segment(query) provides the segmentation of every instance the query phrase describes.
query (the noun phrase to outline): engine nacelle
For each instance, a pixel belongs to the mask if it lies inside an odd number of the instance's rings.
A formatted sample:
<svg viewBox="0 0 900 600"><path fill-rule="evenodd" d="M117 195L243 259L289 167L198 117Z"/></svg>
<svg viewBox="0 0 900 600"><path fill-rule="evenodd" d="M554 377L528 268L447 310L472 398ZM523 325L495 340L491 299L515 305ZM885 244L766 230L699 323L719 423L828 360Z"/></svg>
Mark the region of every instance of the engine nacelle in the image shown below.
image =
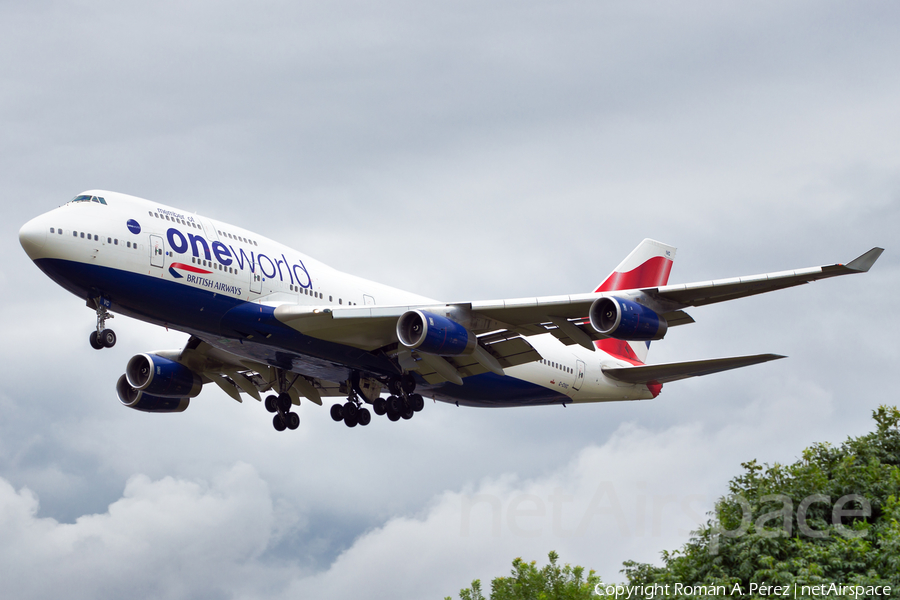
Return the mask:
<svg viewBox="0 0 900 600"><path fill-rule="evenodd" d="M124 373L117 382L116 389L119 400L124 406L145 412L156 413L166 413L183 412L188 407L190 399L186 397L167 397L155 396L134 388L128 382Z"/></svg>
<svg viewBox="0 0 900 600"><path fill-rule="evenodd" d="M140 354L133 357L126 366L125 376L129 385L134 389L145 392L154 396L174 398L195 397L200 393L203 384L199 376L185 366L175 361L152 354Z"/></svg>
<svg viewBox="0 0 900 600"><path fill-rule="evenodd" d="M445 356L454 356L472 353L477 343L477 338L464 327L452 320L429 312L418 310L412 310L403 314L398 321L396 331L400 343L410 350L414 349L424 353Z"/></svg>
<svg viewBox="0 0 900 600"><path fill-rule="evenodd" d="M667 322L664 318L652 310L642 305L632 301L613 297L604 297L596 300L592 305L589 312L590 323L595 330L607 336L626 341L646 341L662 339L667 331Z"/></svg>

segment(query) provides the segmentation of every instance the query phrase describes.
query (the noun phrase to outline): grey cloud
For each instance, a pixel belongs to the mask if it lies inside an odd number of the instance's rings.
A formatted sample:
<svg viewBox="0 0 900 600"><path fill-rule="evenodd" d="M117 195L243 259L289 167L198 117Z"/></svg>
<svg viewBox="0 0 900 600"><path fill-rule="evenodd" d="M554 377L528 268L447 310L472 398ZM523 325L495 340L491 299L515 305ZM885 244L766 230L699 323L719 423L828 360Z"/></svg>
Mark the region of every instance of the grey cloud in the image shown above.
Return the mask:
<svg viewBox="0 0 900 600"><path fill-rule="evenodd" d="M469 492L495 491L505 501L594 477L576 461L624 460L604 475L621 487L623 504L638 502L632 472L686 496L701 488L714 495L744 459L788 460L812 441L836 441L869 428L869 410L891 400L889 376L897 359L892 301L900 286L892 242L898 225L896 5L757 2L752 7L717 3L537 4L266 3L249 8L202 3L131 6L99 2L72 4L46 2L0 6L1 81L3 218L0 223L3 346L0 350L0 475L7 483L8 524L30 549L21 566L26 574L42 553L60 552L48 537L98 531L79 583L106 581L99 557L111 547L108 530L121 526L135 542L158 539L178 557L181 537L152 537L124 486L158 519L170 500L185 503L188 518L208 502L220 518L259 528L225 537L201 518L194 529L196 577L164 572L155 588L161 596L269 596L272 590L320 590L351 596L351 582L373 576L382 590L401 584L408 597L449 594L473 577L501 574L517 554L540 560L550 547L613 578L623 558L651 559L686 536L624 539L614 529L594 531L623 546L618 555L554 538L492 538L490 519L472 521L476 553L459 536L453 505ZM97 354L86 346L94 315L29 264L15 237L21 223L94 186L124 191L242 224L354 274L448 300L581 292L593 287L645 236L679 246L672 282L695 281L848 260L876 244L888 249L871 273L691 311L698 323L674 329L650 351L654 362L758 352L787 353L789 360L671 385L653 402L491 411L430 404L413 422L349 429L332 423L324 409L303 404L301 430L278 437L254 400L237 404L214 389L206 390L183 415L144 415L118 407L112 387L132 353L182 346L185 336L117 317L118 346ZM390 553L416 548L409 565L390 570ZM247 583L229 588L204 583L233 572ZM216 542L235 547L217 568L204 557L220 556ZM215 479L241 462L232 486ZM677 480L662 476L680 460ZM41 498L36 509L23 486Z"/></svg>

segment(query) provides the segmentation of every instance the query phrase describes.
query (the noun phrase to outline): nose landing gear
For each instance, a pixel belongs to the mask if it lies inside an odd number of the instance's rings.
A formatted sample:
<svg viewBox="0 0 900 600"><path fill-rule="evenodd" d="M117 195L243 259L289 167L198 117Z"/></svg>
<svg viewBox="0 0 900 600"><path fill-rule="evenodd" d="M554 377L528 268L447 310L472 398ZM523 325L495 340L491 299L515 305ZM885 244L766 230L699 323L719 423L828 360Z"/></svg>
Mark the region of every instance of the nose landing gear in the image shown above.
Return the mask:
<svg viewBox="0 0 900 600"><path fill-rule="evenodd" d="M97 320L96 330L92 332L89 337L90 346L95 349L111 348L116 344L117 338L115 332L111 329L106 329L106 320L114 317L103 304L101 298L95 298L88 302L88 305L95 308Z"/></svg>

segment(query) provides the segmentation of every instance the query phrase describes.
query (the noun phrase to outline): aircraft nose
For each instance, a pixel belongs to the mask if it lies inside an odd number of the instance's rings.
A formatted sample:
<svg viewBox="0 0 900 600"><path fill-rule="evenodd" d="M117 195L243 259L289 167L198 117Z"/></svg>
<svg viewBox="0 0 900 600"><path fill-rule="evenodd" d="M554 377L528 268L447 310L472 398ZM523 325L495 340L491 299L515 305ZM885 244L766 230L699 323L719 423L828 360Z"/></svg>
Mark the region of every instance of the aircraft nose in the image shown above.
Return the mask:
<svg viewBox="0 0 900 600"><path fill-rule="evenodd" d="M48 228L44 226L42 218L38 217L30 221L23 225L19 232L19 237L20 243L25 251L32 260L39 258L46 241Z"/></svg>

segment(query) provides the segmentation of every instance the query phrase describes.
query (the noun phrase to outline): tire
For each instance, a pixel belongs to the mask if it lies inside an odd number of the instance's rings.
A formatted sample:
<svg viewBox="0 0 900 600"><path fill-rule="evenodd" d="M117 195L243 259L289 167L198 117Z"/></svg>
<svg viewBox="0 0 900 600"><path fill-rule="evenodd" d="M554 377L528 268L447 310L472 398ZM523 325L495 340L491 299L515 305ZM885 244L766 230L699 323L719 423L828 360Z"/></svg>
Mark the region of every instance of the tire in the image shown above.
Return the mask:
<svg viewBox="0 0 900 600"><path fill-rule="evenodd" d="M280 414L276 414L273 419L273 424L274 428L278 431L283 431L287 428Z"/></svg>
<svg viewBox="0 0 900 600"><path fill-rule="evenodd" d="M339 422L343 420L344 416L343 415L343 410L342 405L336 404L331 406L330 413L331 417L335 422Z"/></svg>
<svg viewBox="0 0 900 600"><path fill-rule="evenodd" d="M291 430L295 430L299 427L300 423L300 419L298 413L292 412L287 414L288 419L287 420L287 428Z"/></svg>
<svg viewBox="0 0 900 600"><path fill-rule="evenodd" d="M395 396L389 396L386 402L386 407L389 412L395 412L399 413L402 412L403 405L402 402L402 398Z"/></svg>
<svg viewBox="0 0 900 600"><path fill-rule="evenodd" d="M371 421L371 415L370 411L366 408L362 408L358 411L357 418L358 422L360 426L364 426L368 425Z"/></svg>
<svg viewBox="0 0 900 600"><path fill-rule="evenodd" d="M358 423L356 413L352 417L348 415L344 415L344 422L346 426L351 428L355 427Z"/></svg>
<svg viewBox="0 0 900 600"><path fill-rule="evenodd" d="M400 377L392 377L388 383L388 388L391 395L398 395L402 393L402 383Z"/></svg>
<svg viewBox="0 0 900 600"><path fill-rule="evenodd" d="M110 329L105 329L100 332L99 336L99 340L105 348L111 348L116 345L117 337L114 331Z"/></svg>
<svg viewBox="0 0 900 600"><path fill-rule="evenodd" d="M101 349L104 347L99 338L97 330L92 331L89 337L89 340L91 347L97 350Z"/></svg>
<svg viewBox="0 0 900 600"><path fill-rule="evenodd" d="M404 420L408 420L412 418L415 414L412 408L407 408L407 410L401 415Z"/></svg>
<svg viewBox="0 0 900 600"><path fill-rule="evenodd" d="M408 398L411 409L416 412L420 412L424 407L424 400L422 396L418 394L413 394Z"/></svg>
<svg viewBox="0 0 900 600"><path fill-rule="evenodd" d="M290 395L286 393L282 393L277 396L276 404L277 408L286 413L289 412L292 405L292 401Z"/></svg>
<svg viewBox="0 0 900 600"><path fill-rule="evenodd" d="M273 395L270 395L265 398L264 404L267 411L271 413L277 413L277 397Z"/></svg>
<svg viewBox="0 0 900 600"><path fill-rule="evenodd" d="M397 421L401 418L400 413L390 410L387 413L388 419L393 422Z"/></svg>
<svg viewBox="0 0 900 600"><path fill-rule="evenodd" d="M344 419L352 419L356 421L358 411L358 407L354 402L347 401L342 408Z"/></svg>
<svg viewBox="0 0 900 600"><path fill-rule="evenodd" d="M373 410L375 414L381 416L385 414L387 410L386 403L385 399L378 397L373 403Z"/></svg>

